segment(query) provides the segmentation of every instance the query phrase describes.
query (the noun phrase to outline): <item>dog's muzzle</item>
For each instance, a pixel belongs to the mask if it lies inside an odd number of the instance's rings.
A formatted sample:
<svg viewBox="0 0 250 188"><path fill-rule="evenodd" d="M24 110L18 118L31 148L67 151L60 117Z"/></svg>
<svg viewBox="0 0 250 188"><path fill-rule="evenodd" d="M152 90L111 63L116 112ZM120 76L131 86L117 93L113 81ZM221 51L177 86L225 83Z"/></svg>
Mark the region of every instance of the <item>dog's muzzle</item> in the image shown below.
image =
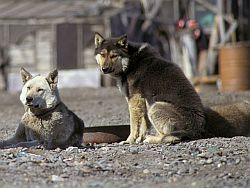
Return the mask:
<svg viewBox="0 0 250 188"><path fill-rule="evenodd" d="M32 108L39 108L39 104L35 104L34 102L34 98L29 96L27 97L26 98L26 105Z"/></svg>
<svg viewBox="0 0 250 188"><path fill-rule="evenodd" d="M33 97L28 96L27 98L26 96L26 101L27 103L31 103L33 101Z"/></svg>
<svg viewBox="0 0 250 188"><path fill-rule="evenodd" d="M112 68L108 67L102 67L101 70L104 74L106 74L110 73L114 71Z"/></svg>

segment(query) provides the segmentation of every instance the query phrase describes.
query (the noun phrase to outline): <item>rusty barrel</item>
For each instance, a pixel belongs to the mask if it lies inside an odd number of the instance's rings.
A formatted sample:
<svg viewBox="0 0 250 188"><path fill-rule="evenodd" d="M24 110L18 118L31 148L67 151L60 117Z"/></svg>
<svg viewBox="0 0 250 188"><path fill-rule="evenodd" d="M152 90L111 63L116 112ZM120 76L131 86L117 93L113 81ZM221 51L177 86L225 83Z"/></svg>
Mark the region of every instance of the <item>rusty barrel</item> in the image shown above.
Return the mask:
<svg viewBox="0 0 250 188"><path fill-rule="evenodd" d="M222 91L227 92L250 90L250 42L241 42L233 44L228 44L220 48L219 53L219 70L221 79L222 87Z"/></svg>

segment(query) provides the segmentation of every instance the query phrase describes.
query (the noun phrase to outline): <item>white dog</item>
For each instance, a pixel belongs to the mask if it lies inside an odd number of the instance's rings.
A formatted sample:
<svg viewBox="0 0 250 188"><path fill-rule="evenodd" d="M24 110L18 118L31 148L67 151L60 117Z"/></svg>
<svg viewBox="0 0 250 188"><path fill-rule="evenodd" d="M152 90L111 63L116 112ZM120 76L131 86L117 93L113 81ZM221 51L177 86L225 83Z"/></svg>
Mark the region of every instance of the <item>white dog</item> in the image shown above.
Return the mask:
<svg viewBox="0 0 250 188"><path fill-rule="evenodd" d="M14 136L11 138L0 142L0 148L17 147L19 146L24 147L28 147L38 145L42 145L48 149L53 149L58 147L63 148L70 146L80 146L82 143L84 125L83 121L79 118L71 111L70 111L60 99L57 87L58 79L58 70L51 71L48 76L44 77L39 75L34 77L27 71L23 68L21 68L21 75L23 83L22 93L21 91L20 99L25 108L25 112L17 129Z"/></svg>

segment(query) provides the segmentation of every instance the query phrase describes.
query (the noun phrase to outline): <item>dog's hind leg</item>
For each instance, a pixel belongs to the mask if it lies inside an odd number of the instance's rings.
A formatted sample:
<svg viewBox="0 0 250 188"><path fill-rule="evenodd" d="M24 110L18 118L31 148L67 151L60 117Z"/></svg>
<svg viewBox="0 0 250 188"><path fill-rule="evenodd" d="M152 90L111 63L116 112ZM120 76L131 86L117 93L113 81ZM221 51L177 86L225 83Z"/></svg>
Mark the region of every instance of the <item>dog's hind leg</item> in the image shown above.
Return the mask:
<svg viewBox="0 0 250 188"><path fill-rule="evenodd" d="M193 138L196 133L195 126L193 126L197 123L196 120L192 114L186 111L180 109L169 103L163 102L156 102L149 108L148 112L148 116L151 123L153 125L157 132L157 136L147 136L145 140L143 141L146 143L175 143L179 142L184 138ZM199 120L198 118L197 121Z"/></svg>
<svg viewBox="0 0 250 188"><path fill-rule="evenodd" d="M164 143L172 144L179 143L181 141L180 138L176 137L178 136L173 136L157 135L158 136L147 135L145 140L142 142L147 143L153 144Z"/></svg>

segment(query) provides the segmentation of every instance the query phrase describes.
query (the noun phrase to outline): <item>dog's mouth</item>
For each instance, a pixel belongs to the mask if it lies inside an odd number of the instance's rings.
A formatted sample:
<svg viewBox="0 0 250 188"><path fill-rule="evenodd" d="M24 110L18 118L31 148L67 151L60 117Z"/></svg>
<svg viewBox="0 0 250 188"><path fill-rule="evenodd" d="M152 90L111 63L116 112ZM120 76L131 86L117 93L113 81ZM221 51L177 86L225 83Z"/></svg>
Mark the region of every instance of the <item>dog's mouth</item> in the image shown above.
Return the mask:
<svg viewBox="0 0 250 188"><path fill-rule="evenodd" d="M39 105L37 104L30 103L26 103L26 107L27 106L30 108L39 108Z"/></svg>
<svg viewBox="0 0 250 188"><path fill-rule="evenodd" d="M105 74L109 74L115 71L114 70L113 68L101 68L101 71Z"/></svg>

